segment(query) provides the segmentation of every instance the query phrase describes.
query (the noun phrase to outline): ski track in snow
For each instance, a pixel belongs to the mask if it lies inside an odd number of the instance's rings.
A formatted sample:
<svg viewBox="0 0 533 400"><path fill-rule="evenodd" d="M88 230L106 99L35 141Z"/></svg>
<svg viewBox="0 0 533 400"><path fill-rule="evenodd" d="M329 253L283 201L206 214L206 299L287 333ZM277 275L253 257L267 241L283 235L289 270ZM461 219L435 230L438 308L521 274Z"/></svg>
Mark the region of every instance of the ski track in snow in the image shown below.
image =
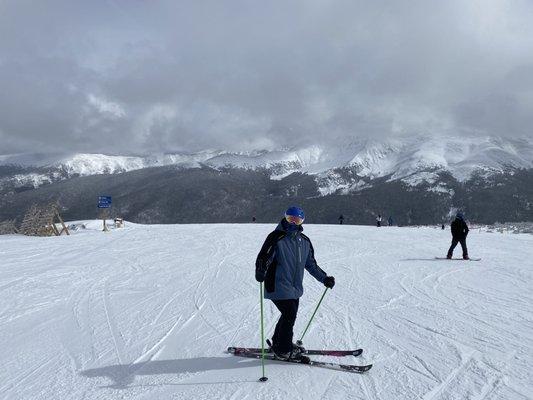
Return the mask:
<svg viewBox="0 0 533 400"><path fill-rule="evenodd" d="M0 344L0 399L391 399L454 400L533 399L533 257L533 235L470 232L469 240L470 253L483 259L479 262L450 262L432 259L445 253L450 241L449 232L431 228L382 228L354 226L311 225L304 228L314 243L318 264L338 282L327 294L303 342L310 348L364 348L363 357L333 359L347 363L374 363L372 371L362 375L266 361L267 384L256 382L261 373L260 360L239 358L223 353L229 345L259 346L259 288L253 277L256 254L273 225L131 225L103 234L97 221L88 221L88 229L67 237L39 238L0 235ZM295 335L298 340L325 287L306 274ZM271 335L279 314L271 302L265 301L265 332Z"/></svg>

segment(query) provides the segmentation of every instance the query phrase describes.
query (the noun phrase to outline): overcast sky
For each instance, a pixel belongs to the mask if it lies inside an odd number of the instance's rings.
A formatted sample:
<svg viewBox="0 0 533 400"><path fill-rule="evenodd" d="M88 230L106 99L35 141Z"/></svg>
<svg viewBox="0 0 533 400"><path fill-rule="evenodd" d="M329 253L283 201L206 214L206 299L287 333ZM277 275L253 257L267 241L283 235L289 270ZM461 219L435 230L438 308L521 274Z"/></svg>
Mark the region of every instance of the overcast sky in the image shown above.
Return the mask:
<svg viewBox="0 0 533 400"><path fill-rule="evenodd" d="M0 153L45 151L124 153L150 153L219 148L234 150L267 149L328 141L350 136L383 136L401 133L520 136L533 136L533 0L360 1L354 0L251 1L193 1L1 0L0 5Z"/></svg>

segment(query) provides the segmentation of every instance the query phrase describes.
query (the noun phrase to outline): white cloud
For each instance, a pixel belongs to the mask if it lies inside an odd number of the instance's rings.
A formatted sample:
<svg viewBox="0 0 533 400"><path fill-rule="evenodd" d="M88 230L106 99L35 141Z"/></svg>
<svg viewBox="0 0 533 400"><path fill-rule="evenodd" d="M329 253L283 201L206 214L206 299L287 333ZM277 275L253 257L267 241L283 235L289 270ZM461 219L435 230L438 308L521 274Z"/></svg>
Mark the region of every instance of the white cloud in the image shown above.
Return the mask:
<svg viewBox="0 0 533 400"><path fill-rule="evenodd" d="M104 114L111 117L118 118L122 118L126 116L126 112L122 106L116 102L109 101L102 97L100 97L90 94L87 97L88 103L96 109L99 113Z"/></svg>
<svg viewBox="0 0 533 400"><path fill-rule="evenodd" d="M0 129L11 149L31 152L36 143L82 152L105 152L108 145L120 145L126 152L167 151L218 147L237 151L270 146L280 147L314 143L349 136L385 136L412 132L531 136L533 123L533 1L453 0L433 2L414 0L408 5L395 1L296 0L292 2L268 1L251 7L243 0L227 3L218 1L186 2L155 0L150 2L51 0L46 7L36 7L27 2L0 2Z"/></svg>

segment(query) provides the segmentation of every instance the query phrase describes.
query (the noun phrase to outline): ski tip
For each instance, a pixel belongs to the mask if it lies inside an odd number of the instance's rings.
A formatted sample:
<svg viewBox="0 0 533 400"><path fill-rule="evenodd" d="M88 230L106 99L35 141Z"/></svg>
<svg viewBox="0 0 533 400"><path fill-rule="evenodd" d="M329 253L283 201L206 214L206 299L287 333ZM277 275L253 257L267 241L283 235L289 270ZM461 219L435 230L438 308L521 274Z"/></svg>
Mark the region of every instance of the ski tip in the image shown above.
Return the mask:
<svg viewBox="0 0 533 400"><path fill-rule="evenodd" d="M373 366L373 364L371 364L364 366L364 367L361 372L364 373L364 372L368 372Z"/></svg>
<svg viewBox="0 0 533 400"><path fill-rule="evenodd" d="M364 373L368 371L372 368L373 365L371 364L367 365L344 365L340 367L346 371L356 373Z"/></svg>
<svg viewBox="0 0 533 400"><path fill-rule="evenodd" d="M359 367L352 372L363 373L367 372L372 368L373 364L368 364L370 365L358 366Z"/></svg>

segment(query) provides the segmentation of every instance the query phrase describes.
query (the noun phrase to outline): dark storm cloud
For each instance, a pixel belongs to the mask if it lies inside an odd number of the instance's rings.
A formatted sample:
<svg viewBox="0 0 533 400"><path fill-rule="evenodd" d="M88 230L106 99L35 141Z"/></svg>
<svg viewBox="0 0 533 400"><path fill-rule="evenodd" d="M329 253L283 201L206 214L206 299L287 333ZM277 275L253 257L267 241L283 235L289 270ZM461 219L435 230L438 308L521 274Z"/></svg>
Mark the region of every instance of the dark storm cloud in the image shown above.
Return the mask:
<svg viewBox="0 0 533 400"><path fill-rule="evenodd" d="M286 146L347 136L382 135L413 132L506 135L532 135L533 115L533 3L529 1L447 1L443 2L337 1L252 2L248 1L51 1L5 1L0 4L0 153L19 151L45 151L124 152L139 153L212 148L224 148L240 150Z"/></svg>

